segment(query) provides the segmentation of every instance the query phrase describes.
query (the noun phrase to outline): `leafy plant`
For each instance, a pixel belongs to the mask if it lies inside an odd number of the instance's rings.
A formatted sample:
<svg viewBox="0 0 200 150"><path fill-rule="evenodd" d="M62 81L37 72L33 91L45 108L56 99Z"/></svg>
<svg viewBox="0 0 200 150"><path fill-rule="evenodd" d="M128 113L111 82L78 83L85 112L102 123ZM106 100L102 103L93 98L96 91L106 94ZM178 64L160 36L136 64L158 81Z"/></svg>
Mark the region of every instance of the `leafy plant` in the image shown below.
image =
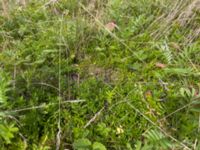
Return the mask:
<svg viewBox="0 0 200 150"><path fill-rule="evenodd" d="M1 112L0 117L0 139L3 144L2 140L4 140L6 144L10 144L12 139L14 138L14 132L15 134L18 130L18 128L13 124L6 123L8 122L6 120L7 114L3 112ZM1 70L0 71L0 106L1 110L4 110L6 108L8 99L8 94L7 96L9 89L10 83L9 76Z"/></svg>
<svg viewBox="0 0 200 150"><path fill-rule="evenodd" d="M97 150L114 149L148 149L180 149L198 147L199 135L199 68L199 51L200 47L198 35L199 31L199 19L195 4L190 0L179 1L163 0L90 0L74 0L46 1L29 0L23 7L13 1L0 1L8 6L7 15L0 14L0 126L0 143L1 149L81 149ZM175 139L186 145L185 147L179 143L173 142L154 126L162 130ZM129 107L133 105L136 109Z"/></svg>
<svg viewBox="0 0 200 150"><path fill-rule="evenodd" d="M106 150L106 147L102 144L98 142L94 142L93 145L90 140L86 139L79 139L75 141L74 140L73 147L74 149L77 150Z"/></svg>

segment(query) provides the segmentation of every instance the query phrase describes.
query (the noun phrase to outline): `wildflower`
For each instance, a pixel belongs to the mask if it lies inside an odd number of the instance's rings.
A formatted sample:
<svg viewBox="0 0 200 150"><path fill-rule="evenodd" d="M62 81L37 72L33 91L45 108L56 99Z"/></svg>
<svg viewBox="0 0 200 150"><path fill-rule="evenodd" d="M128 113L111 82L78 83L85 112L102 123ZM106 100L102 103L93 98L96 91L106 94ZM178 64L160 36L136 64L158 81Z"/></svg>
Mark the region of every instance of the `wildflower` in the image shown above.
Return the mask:
<svg viewBox="0 0 200 150"><path fill-rule="evenodd" d="M114 22L110 22L106 24L105 27L107 30L112 31L116 28L118 28L116 24Z"/></svg>
<svg viewBox="0 0 200 150"><path fill-rule="evenodd" d="M124 131L121 125L118 127L117 126L116 132L117 134L121 134L125 132Z"/></svg>

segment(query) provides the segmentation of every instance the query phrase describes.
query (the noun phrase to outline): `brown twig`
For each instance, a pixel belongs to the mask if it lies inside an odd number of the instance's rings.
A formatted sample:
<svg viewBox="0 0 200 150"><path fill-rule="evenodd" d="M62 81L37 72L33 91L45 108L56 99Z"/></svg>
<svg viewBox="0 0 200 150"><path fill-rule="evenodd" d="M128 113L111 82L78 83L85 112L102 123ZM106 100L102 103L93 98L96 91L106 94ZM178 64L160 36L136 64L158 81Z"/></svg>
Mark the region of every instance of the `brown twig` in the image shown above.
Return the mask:
<svg viewBox="0 0 200 150"><path fill-rule="evenodd" d="M84 127L85 128L87 128L90 124L96 120L96 119L101 113L105 108L104 106L103 108L102 108L90 119Z"/></svg>

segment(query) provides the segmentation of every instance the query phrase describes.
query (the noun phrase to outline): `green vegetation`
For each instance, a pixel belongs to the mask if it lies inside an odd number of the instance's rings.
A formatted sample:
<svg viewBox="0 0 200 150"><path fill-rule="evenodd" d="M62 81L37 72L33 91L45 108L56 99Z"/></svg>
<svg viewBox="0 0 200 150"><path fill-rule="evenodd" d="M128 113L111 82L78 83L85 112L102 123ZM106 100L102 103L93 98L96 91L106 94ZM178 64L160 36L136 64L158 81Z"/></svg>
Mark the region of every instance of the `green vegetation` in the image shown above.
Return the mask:
<svg viewBox="0 0 200 150"><path fill-rule="evenodd" d="M22 5L17 4L12 1L6 3L2 0L2 6L0 20L0 150L62 150L66 149L85 150L179 150L200 150L200 41L199 37L200 31L200 7L199 0L90 0L60 0L54 1L40 0L30 0Z"/></svg>

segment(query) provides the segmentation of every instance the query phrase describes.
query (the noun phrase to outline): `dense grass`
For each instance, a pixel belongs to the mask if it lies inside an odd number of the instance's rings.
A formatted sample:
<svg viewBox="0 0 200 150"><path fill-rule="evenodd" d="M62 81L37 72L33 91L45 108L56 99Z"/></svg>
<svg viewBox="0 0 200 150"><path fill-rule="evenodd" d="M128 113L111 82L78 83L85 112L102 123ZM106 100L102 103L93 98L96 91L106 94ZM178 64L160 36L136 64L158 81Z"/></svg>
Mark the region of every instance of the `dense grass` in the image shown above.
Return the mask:
<svg viewBox="0 0 200 150"><path fill-rule="evenodd" d="M59 149L95 150L114 149L120 150L129 149L145 150L166 149L200 149L200 125L199 90L200 86L199 75L200 63L199 16L199 0L172 1L156 0L93 0L89 1L81 0L61 0L56 2L31 0L24 7L10 2L9 9L0 16L0 112L0 143L1 149L21 150L26 149L36 150Z"/></svg>

